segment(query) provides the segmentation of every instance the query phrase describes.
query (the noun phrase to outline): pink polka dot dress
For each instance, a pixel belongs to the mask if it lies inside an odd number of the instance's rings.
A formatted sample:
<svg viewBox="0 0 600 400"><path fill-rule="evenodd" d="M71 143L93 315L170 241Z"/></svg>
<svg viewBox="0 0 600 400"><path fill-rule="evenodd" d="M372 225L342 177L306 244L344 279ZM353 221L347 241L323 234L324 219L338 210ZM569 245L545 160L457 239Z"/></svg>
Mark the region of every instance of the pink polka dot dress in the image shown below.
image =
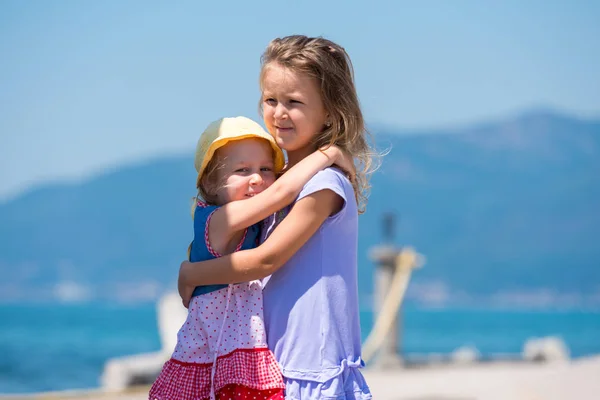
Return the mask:
<svg viewBox="0 0 600 400"><path fill-rule="evenodd" d="M177 344L170 360L165 363L161 373L150 390L149 399L155 400L250 399L283 399L283 378L279 367L267 344L263 315L262 283L258 280L236 284L197 287L190 303L187 319L179 331ZM199 202L194 219L195 239L191 246L190 261L199 261L220 257L208 244L207 228L211 215L218 208ZM255 247L260 229L256 225L248 228L237 250Z"/></svg>

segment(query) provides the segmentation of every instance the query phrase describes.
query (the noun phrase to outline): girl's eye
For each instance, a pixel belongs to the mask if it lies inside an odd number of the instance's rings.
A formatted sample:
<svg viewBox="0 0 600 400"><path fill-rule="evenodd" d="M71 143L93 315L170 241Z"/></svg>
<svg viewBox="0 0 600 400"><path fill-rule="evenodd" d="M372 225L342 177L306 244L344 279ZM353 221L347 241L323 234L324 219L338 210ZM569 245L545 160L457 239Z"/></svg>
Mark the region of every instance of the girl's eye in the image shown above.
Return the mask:
<svg viewBox="0 0 600 400"><path fill-rule="evenodd" d="M276 103L276 100L272 98L267 98L263 101L267 104L272 105Z"/></svg>
<svg viewBox="0 0 600 400"><path fill-rule="evenodd" d="M248 171L248 168L239 168L234 171L237 173L244 173Z"/></svg>
<svg viewBox="0 0 600 400"><path fill-rule="evenodd" d="M268 172L270 172L274 169L270 167L263 167L262 166L261 171Z"/></svg>
<svg viewBox="0 0 600 400"><path fill-rule="evenodd" d="M301 101L293 99L290 99L289 101L290 103L303 104Z"/></svg>

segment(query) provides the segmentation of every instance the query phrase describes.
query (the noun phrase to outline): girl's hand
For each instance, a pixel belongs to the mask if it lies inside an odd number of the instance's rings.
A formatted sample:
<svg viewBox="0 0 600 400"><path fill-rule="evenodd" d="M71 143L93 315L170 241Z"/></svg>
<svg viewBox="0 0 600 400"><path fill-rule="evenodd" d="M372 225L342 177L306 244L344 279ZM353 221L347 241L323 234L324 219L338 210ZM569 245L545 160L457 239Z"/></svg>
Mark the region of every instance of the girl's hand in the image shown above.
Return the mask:
<svg viewBox="0 0 600 400"><path fill-rule="evenodd" d="M354 182L356 174L356 170L353 157L345 151L334 145L324 148L319 149L327 156L332 159L332 165L335 164L346 173L350 181Z"/></svg>
<svg viewBox="0 0 600 400"><path fill-rule="evenodd" d="M188 308L192 297L193 292L195 288L194 286L190 286L185 283L185 269L188 268L191 264L188 260L181 262L178 280L178 291L180 296L182 300L184 307Z"/></svg>

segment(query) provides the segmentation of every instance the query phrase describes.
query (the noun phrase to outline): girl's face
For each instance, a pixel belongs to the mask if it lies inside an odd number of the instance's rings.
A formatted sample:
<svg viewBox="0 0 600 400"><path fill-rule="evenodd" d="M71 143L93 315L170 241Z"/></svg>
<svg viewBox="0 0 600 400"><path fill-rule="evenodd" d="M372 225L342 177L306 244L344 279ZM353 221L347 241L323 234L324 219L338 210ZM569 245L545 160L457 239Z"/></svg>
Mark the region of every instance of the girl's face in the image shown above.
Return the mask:
<svg viewBox="0 0 600 400"><path fill-rule="evenodd" d="M294 152L303 157L316 149L312 142L314 137L322 131L326 122L327 113L323 104L319 88L315 80L305 74L296 72L275 63L265 66L262 85L263 116L266 127L276 140L277 144L283 149L287 151L289 155Z"/></svg>
<svg viewBox="0 0 600 400"><path fill-rule="evenodd" d="M275 179L273 156L273 151L267 140L255 138L249 138L230 142L218 150L218 155L223 163L223 167L217 170L219 186L217 197L219 204L225 204L232 201L247 199L261 192L274 183Z"/></svg>

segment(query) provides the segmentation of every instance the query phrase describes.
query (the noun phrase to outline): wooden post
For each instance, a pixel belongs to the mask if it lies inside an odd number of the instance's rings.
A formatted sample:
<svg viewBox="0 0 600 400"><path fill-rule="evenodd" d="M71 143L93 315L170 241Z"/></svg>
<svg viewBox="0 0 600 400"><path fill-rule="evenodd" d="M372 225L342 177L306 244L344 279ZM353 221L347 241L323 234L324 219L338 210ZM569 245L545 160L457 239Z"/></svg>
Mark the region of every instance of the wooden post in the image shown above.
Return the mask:
<svg viewBox="0 0 600 400"><path fill-rule="evenodd" d="M391 246L377 246L371 250L371 259L376 263L375 280L375 310L379 313L383 303L388 295L391 283L394 277L396 267L395 263L401 249ZM399 367L402 365L400 339L401 335L398 328L399 324L400 311L394 318L391 326L382 344L375 361L374 365L381 368Z"/></svg>
<svg viewBox="0 0 600 400"><path fill-rule="evenodd" d="M372 248L370 252L370 258L376 264L375 279L375 310L379 313L383 303L389 292L390 286L395 274L397 258L401 251L401 249L393 245L395 226L395 216L391 213L385 213L383 219L383 234L384 244ZM402 365L400 340L400 333L398 327L399 315L396 315L386 337L383 342L373 365L382 368L399 367Z"/></svg>

